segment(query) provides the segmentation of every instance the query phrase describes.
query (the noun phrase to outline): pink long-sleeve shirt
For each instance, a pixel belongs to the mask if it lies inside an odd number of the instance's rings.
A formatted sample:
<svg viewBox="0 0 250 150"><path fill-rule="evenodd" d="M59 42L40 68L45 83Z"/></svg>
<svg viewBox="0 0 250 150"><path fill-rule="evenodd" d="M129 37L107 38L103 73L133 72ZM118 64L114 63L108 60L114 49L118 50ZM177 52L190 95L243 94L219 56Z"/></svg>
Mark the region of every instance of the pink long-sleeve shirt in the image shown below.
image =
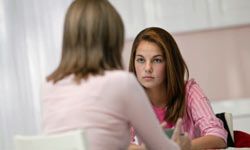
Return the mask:
<svg viewBox="0 0 250 150"><path fill-rule="evenodd" d="M167 149L172 150L179 149L179 146L166 137L153 111L146 94L133 75L125 71L108 71L102 76L91 76L86 80L82 80L80 84L76 84L73 80L73 75L70 76L54 84L50 82L45 83L42 95L42 125L44 133L50 134L69 131L69 130L82 129L85 131L87 140L88 150L123 150L127 148L129 144L129 129L131 124L134 127L148 148L149 149L165 150Z"/></svg>
<svg viewBox="0 0 250 150"><path fill-rule="evenodd" d="M220 137L226 142L227 142L227 131L224 129L223 122L215 116L209 100L203 92L199 85L192 79L187 82L186 86L186 90L187 94L186 93L187 104L187 108L186 110L187 112L183 119L183 130L187 132L189 135L189 137L193 139L199 137L207 135L212 135Z"/></svg>
<svg viewBox="0 0 250 150"><path fill-rule="evenodd" d="M227 142L227 131L224 129L222 121L216 117L214 113L210 104L210 102L203 92L199 85L195 82L196 81L192 79L186 82L186 114L183 118L182 130L188 133L188 136L192 139L203 136L208 135L212 135L220 137L226 142ZM153 109L160 123L164 122L164 118L165 114L167 108L160 108L153 106ZM132 143L134 142L134 138L135 132L133 128L131 132L132 139ZM169 123L168 122L165 128L173 128L174 126L173 124Z"/></svg>

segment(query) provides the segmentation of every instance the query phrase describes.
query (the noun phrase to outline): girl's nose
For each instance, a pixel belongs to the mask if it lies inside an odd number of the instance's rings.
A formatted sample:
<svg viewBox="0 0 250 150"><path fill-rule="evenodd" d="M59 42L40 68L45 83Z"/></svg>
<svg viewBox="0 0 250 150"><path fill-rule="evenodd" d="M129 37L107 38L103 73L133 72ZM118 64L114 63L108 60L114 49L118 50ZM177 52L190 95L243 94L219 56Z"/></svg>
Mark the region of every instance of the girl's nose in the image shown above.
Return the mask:
<svg viewBox="0 0 250 150"><path fill-rule="evenodd" d="M152 73L152 64L149 62L145 64L145 72L148 73Z"/></svg>

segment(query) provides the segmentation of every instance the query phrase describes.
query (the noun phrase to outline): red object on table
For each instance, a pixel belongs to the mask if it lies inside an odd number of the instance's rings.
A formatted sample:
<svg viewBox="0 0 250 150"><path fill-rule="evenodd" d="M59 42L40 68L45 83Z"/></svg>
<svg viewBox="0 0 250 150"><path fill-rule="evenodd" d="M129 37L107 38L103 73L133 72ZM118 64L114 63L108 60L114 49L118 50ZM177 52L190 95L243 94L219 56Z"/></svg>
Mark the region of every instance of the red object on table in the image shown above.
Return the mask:
<svg viewBox="0 0 250 150"><path fill-rule="evenodd" d="M242 131L239 131L235 130L234 133L234 145L235 143L234 147L250 147L250 134Z"/></svg>

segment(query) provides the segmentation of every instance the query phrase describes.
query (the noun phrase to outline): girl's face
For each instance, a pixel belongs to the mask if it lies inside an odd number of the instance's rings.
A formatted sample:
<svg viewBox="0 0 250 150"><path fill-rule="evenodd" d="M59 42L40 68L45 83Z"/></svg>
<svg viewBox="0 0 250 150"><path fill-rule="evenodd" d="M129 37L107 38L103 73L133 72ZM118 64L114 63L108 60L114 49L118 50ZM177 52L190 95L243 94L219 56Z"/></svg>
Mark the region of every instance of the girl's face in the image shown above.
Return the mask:
<svg viewBox="0 0 250 150"><path fill-rule="evenodd" d="M143 87L149 89L163 87L165 86L165 70L166 66L165 59L163 55L162 50L155 43L146 41L141 41L138 46L136 50L135 58L134 62L135 66L135 73L136 71L137 78Z"/></svg>

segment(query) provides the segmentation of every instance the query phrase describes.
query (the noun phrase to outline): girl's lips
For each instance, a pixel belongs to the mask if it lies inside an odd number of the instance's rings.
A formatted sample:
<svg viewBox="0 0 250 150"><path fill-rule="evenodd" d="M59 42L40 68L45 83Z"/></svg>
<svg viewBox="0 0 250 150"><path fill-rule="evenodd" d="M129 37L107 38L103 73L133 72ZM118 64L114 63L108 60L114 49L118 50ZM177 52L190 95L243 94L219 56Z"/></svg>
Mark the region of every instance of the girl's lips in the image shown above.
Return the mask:
<svg viewBox="0 0 250 150"><path fill-rule="evenodd" d="M151 76L145 76L142 78L154 78Z"/></svg>
<svg viewBox="0 0 250 150"><path fill-rule="evenodd" d="M144 76L143 79L146 80L152 80L154 78L151 76Z"/></svg>

